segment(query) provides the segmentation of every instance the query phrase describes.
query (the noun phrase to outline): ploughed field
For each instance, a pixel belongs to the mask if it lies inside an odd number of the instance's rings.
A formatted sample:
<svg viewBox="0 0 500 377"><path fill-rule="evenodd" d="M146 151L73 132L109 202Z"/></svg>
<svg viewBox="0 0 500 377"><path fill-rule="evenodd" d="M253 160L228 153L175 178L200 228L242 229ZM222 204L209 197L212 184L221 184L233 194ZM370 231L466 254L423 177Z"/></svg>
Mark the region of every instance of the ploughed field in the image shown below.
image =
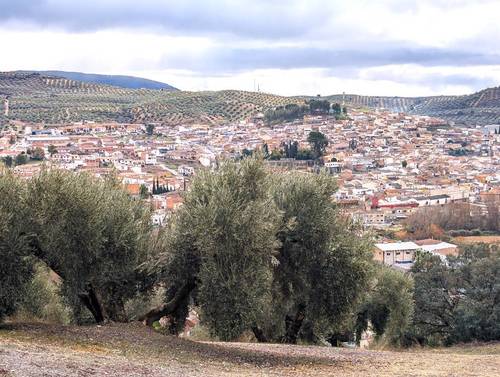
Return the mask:
<svg viewBox="0 0 500 377"><path fill-rule="evenodd" d="M7 324L0 328L0 376L207 376L496 376L500 375L500 343L496 343L436 349L414 349L407 351L378 351L312 346L298 346L275 344L200 342L162 335L138 323L80 327L37 324Z"/></svg>

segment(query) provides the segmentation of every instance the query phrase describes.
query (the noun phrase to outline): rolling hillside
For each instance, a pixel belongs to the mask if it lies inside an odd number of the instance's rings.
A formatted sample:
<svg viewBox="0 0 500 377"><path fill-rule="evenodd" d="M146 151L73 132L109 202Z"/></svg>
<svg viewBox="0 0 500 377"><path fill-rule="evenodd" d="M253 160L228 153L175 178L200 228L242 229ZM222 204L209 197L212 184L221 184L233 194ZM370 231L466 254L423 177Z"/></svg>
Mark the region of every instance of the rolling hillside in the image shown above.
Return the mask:
<svg viewBox="0 0 500 377"><path fill-rule="evenodd" d="M292 103L303 104L309 97L284 97L265 93L230 90L221 91L193 92L170 90L144 89L133 89L82 81L38 73L20 72L0 72L0 97L9 97L10 107L9 118L33 122L60 123L87 120L96 121L149 122L179 123L235 121L247 118L276 107ZM470 95L404 98L349 95L335 95L323 98L340 103L344 100L347 105L359 107L383 107L391 110L438 117L461 124L475 125L494 124L500 123L500 87L484 90Z"/></svg>
<svg viewBox="0 0 500 377"><path fill-rule="evenodd" d="M500 87L486 89L469 95L457 96L411 97L381 97L375 96L343 95L337 95L326 97L332 101L341 103L343 98L348 105L365 107L380 108L386 108L398 112L406 112L412 114L427 115L455 122L458 124L500 124Z"/></svg>
<svg viewBox="0 0 500 377"><path fill-rule="evenodd" d="M197 92L155 90L149 89L129 89L84 82L34 73L7 72L0 74L0 97L9 97L10 107L10 118L34 122L59 123L85 120L100 121L148 122L154 121L168 123L203 121L207 122L230 121L244 119L271 108L289 103L303 102L303 100L260 93L239 91Z"/></svg>

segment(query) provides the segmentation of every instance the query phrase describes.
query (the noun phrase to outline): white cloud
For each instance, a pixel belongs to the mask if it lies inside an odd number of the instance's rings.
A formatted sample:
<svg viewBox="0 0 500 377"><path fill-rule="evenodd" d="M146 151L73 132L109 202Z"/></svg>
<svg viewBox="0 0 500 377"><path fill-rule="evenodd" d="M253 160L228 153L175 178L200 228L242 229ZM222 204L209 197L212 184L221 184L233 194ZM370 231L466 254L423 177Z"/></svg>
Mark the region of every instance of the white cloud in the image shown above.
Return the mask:
<svg viewBox="0 0 500 377"><path fill-rule="evenodd" d="M210 47L213 43L210 39L201 37L177 37L125 30L107 30L88 33L73 33L50 31L19 31L0 28L3 52L0 66L0 70L40 70L49 69L93 71L114 74L124 71L147 69L154 69L164 57L174 53L177 55L190 54L195 58L196 51L202 51Z"/></svg>
<svg viewBox="0 0 500 377"><path fill-rule="evenodd" d="M484 46L493 47L498 51L499 47L494 36L498 35L500 28L498 17L500 13L500 2L496 0L483 1L479 0L464 1L444 0L429 0L409 1L393 0L391 1L363 1L345 2L345 7L335 20L343 25L342 27L353 31L357 30L363 38L369 37L372 42L383 42L389 40L396 40L427 47L445 47L456 46L463 42L477 39L481 41L479 48Z"/></svg>

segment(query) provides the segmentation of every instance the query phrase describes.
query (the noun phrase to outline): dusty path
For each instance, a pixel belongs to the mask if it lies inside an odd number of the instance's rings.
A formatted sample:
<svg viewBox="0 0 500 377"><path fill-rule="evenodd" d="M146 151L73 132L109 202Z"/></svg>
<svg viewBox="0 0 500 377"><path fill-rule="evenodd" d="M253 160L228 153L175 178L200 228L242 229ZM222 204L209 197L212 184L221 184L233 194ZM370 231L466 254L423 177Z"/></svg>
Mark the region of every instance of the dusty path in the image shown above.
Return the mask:
<svg viewBox="0 0 500 377"><path fill-rule="evenodd" d="M78 327L65 327L45 325L11 325L0 329L0 376L18 377L53 376L215 376L462 376L500 376L500 343L484 346L454 348L430 351L391 352L340 349L325 347L314 347L236 343L200 343L161 335L139 324Z"/></svg>

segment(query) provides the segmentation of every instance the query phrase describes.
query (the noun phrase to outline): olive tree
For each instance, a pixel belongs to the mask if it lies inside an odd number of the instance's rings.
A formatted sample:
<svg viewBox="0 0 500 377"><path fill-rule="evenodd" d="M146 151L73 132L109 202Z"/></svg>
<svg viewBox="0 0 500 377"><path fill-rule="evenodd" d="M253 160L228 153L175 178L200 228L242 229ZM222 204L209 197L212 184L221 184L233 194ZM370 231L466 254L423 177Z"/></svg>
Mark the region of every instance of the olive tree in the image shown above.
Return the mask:
<svg viewBox="0 0 500 377"><path fill-rule="evenodd" d="M415 284L414 298L415 302L415 312L412 332L413 340L425 344L451 344L476 340L483 341L500 340L500 249L495 245L479 244L462 246L459 255L455 257L450 257L445 261L438 257L427 253L421 253L412 268Z"/></svg>
<svg viewBox="0 0 500 377"><path fill-rule="evenodd" d="M361 236L358 228L338 213L331 200L335 185L329 177L297 174L270 175L259 158L245 158L240 163L224 162L215 171L203 170L194 180L190 191L186 194L183 206L171 220L164 242L164 251L154 258L153 266L159 277L159 281L168 288L164 304L146 314L143 318L149 324L167 314L177 322L176 330L182 327L187 306L191 301L202 309L202 319L214 335L222 339L234 339L246 330L252 330L259 340L295 342L299 336L308 339L324 336L342 321L352 308L367 280L369 253L369 240Z"/></svg>
<svg viewBox="0 0 500 377"><path fill-rule="evenodd" d="M17 308L18 304L22 302L24 291L32 276L32 269L29 257L28 239L23 229L26 219L27 212L23 196L26 186L5 169L0 172L0 228L0 322L6 316L13 314Z"/></svg>
<svg viewBox="0 0 500 377"><path fill-rule="evenodd" d="M186 312L189 301L193 300L202 308L202 317L213 335L225 340L234 338L255 324L268 304L272 272L273 251L276 246L276 235L279 214L268 191L268 178L261 160L246 158L240 164L225 162L215 171L203 170L196 178L184 199L184 204L172 220L165 242L167 250L158 257L156 265L169 287L165 304L144 316L148 324L164 315L181 314ZM180 329L183 324L182 315L177 317Z"/></svg>
<svg viewBox="0 0 500 377"><path fill-rule="evenodd" d="M99 179L86 174L78 174L56 170L45 170L28 182L27 203L31 212L29 227L32 234L31 246L35 255L43 261L63 279L62 291L78 318L82 307L87 308L97 323L108 320L125 321L124 300L134 296L141 281L137 266L145 260L148 240L150 233L150 213L139 201L133 200L119 185L115 179Z"/></svg>
<svg viewBox="0 0 500 377"><path fill-rule="evenodd" d="M336 189L335 181L327 175L314 175L299 173L284 173L274 177L272 188L273 198L282 215L277 236L280 245L277 251L277 263L273 275L273 315L269 322L275 325L269 335L272 340L279 340L289 343L295 343L299 337L311 341L325 338L341 324L349 314L361 291L366 285L369 272L370 246L369 238L362 236L360 229L345 216L340 213L332 201L332 196Z"/></svg>
<svg viewBox="0 0 500 377"><path fill-rule="evenodd" d="M401 272L385 266L376 266L374 276L370 287L366 292L365 296L357 312L356 335L356 340L359 342L362 332L368 328L368 324L370 321L377 338L387 342L395 346L399 346L405 343L408 330L412 322L412 317L414 309L413 294L413 280L409 274L405 274Z"/></svg>

